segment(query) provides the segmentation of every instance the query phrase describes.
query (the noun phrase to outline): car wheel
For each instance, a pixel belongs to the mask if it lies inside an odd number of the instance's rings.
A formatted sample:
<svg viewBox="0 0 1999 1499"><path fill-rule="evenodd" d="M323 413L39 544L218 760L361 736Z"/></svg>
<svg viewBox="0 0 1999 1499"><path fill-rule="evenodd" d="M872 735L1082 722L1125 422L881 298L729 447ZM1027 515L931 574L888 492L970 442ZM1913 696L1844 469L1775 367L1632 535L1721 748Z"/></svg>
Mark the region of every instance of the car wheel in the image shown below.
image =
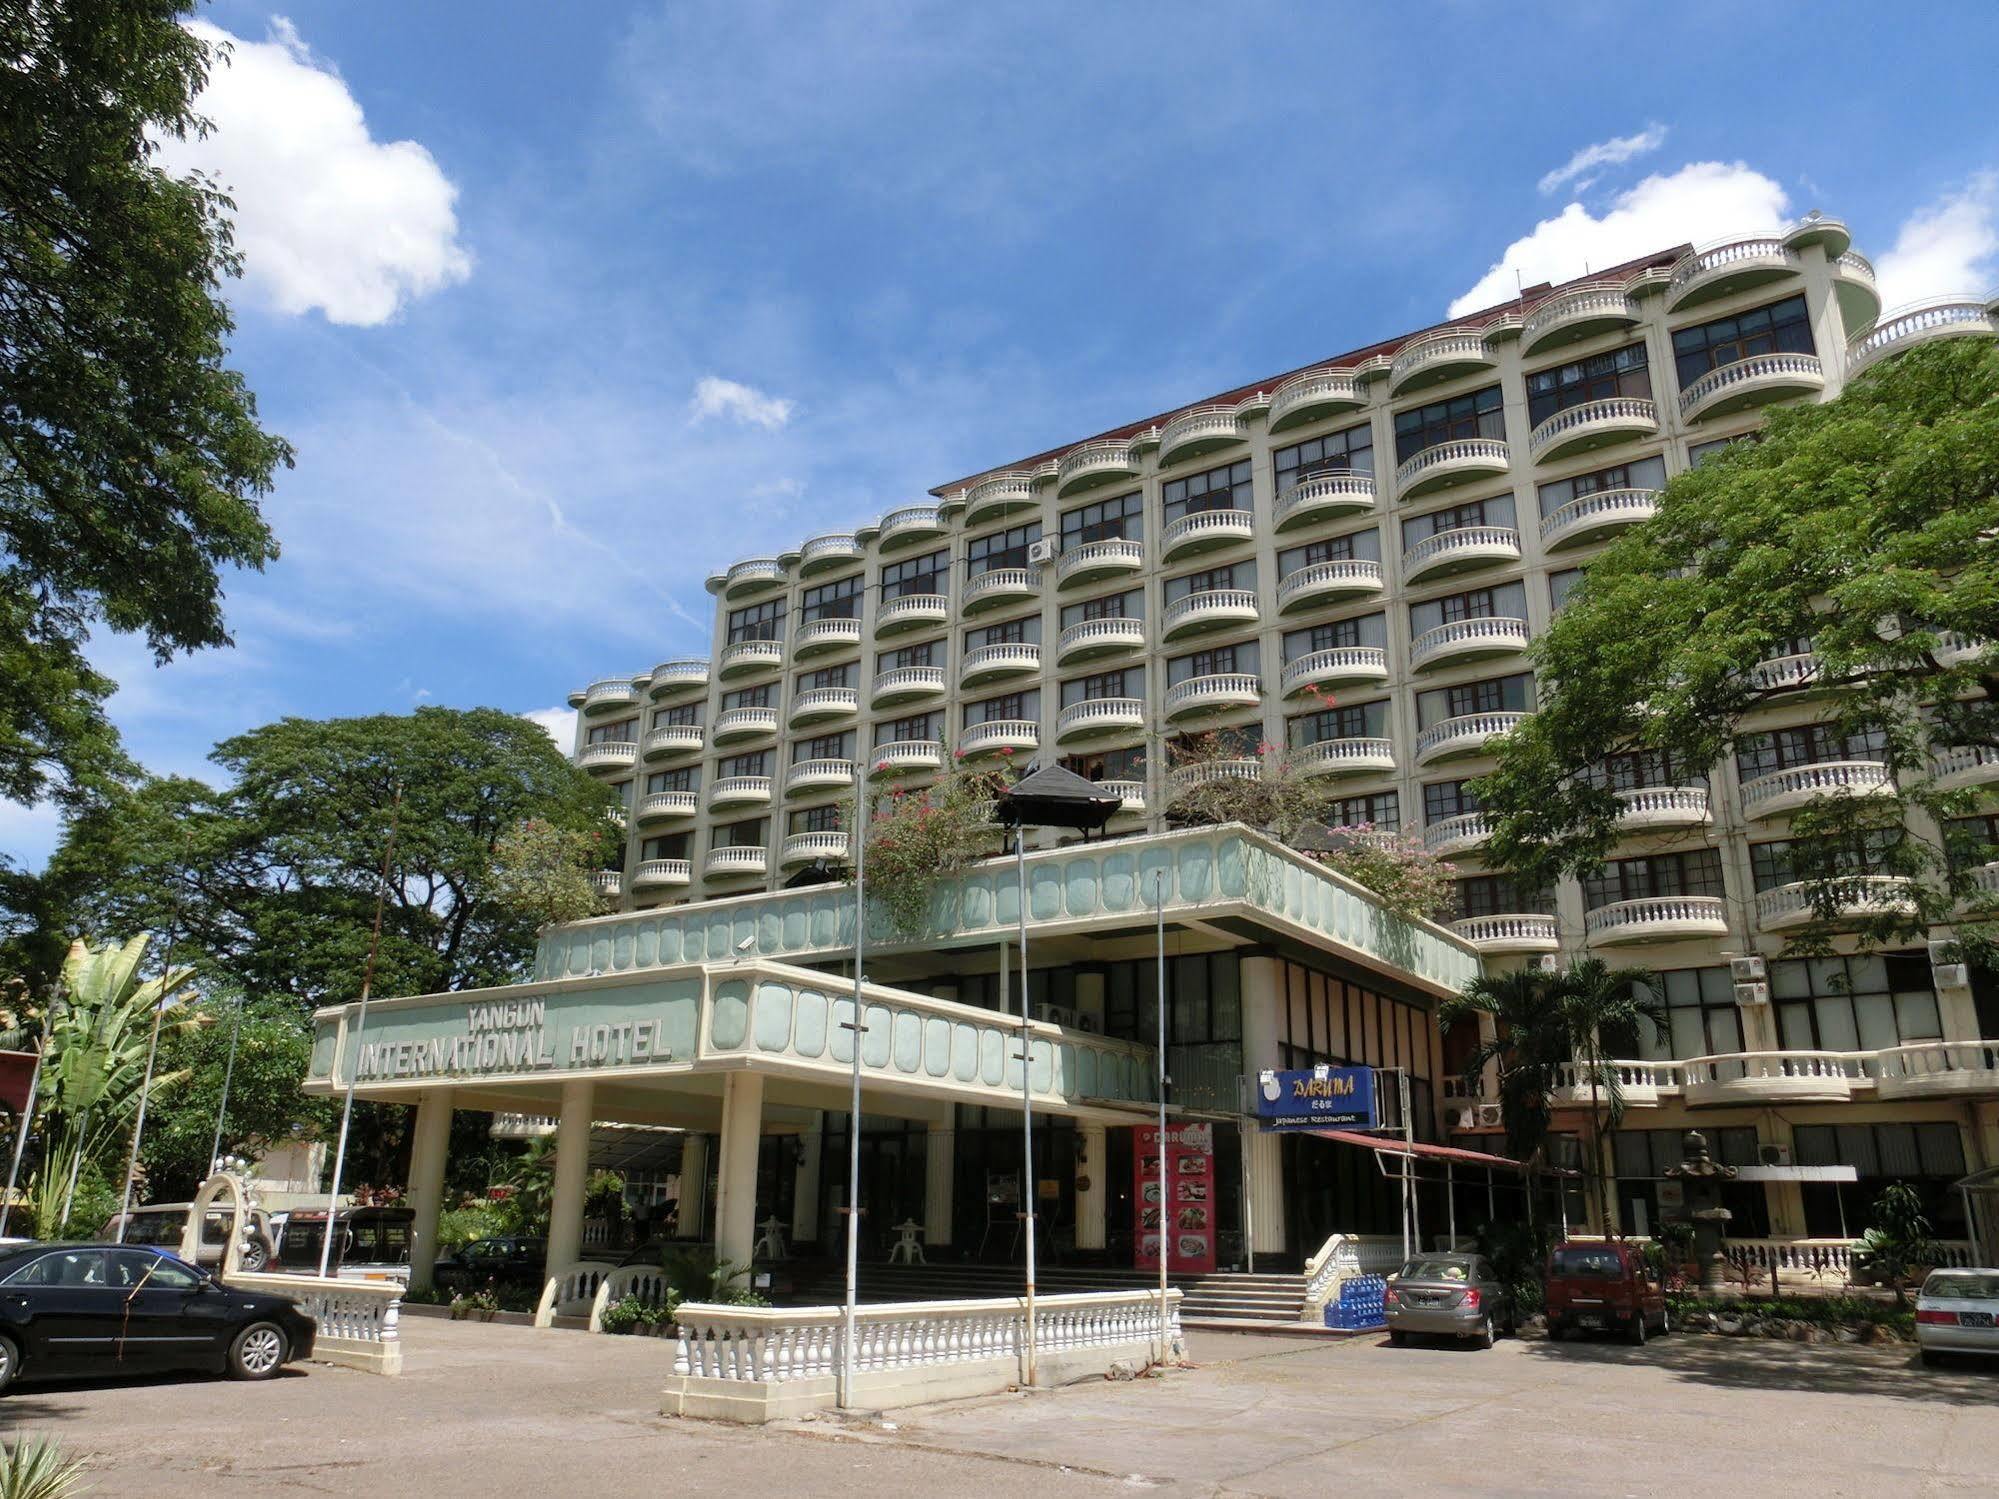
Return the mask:
<svg viewBox="0 0 1999 1499"><path fill-rule="evenodd" d="M1478 1346L1483 1349L1489 1350L1494 1346L1496 1339L1495 1327L1492 1316L1488 1312L1481 1324L1476 1339Z"/></svg>
<svg viewBox="0 0 1999 1499"><path fill-rule="evenodd" d="M1637 1346L1643 1347L1647 1340L1647 1319L1641 1306L1634 1318L1630 1335L1630 1341Z"/></svg>
<svg viewBox="0 0 1999 1499"><path fill-rule="evenodd" d="M287 1335L271 1322L255 1322L238 1333L231 1346L229 1356L229 1372L233 1378L247 1380L266 1379L275 1374L285 1361L288 1351Z"/></svg>
<svg viewBox="0 0 1999 1499"><path fill-rule="evenodd" d="M1389 1330L1389 1341L1391 1345L1398 1348L1407 1346L1408 1340L1408 1334L1400 1330Z"/></svg>
<svg viewBox="0 0 1999 1499"><path fill-rule="evenodd" d="M268 1264L268 1253L260 1243L244 1247L238 1257L238 1269L244 1273L259 1273L265 1270Z"/></svg>
<svg viewBox="0 0 1999 1499"><path fill-rule="evenodd" d="M0 1336L0 1393L4 1391L12 1382L19 1370L20 1358L17 1346L11 1339L5 1336Z"/></svg>
<svg viewBox="0 0 1999 1499"><path fill-rule="evenodd" d="M1659 1331L1662 1336L1671 1333L1670 1316L1670 1311L1669 1307L1662 1306L1661 1317Z"/></svg>

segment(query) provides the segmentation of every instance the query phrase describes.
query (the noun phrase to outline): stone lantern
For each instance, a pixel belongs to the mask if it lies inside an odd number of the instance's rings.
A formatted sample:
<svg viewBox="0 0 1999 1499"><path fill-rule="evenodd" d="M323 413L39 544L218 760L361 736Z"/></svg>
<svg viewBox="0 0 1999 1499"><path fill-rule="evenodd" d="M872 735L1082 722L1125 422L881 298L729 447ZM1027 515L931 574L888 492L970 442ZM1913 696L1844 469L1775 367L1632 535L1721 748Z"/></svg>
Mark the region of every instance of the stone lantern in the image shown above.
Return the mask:
<svg viewBox="0 0 1999 1499"><path fill-rule="evenodd" d="M1694 1226L1694 1252L1699 1269L1701 1290L1705 1294L1722 1294L1725 1290L1722 1242L1732 1214L1720 1202L1721 1184L1736 1177L1736 1169L1713 1162L1704 1133L1691 1129L1683 1135L1683 1161L1665 1169L1665 1176L1683 1182L1688 1215Z"/></svg>

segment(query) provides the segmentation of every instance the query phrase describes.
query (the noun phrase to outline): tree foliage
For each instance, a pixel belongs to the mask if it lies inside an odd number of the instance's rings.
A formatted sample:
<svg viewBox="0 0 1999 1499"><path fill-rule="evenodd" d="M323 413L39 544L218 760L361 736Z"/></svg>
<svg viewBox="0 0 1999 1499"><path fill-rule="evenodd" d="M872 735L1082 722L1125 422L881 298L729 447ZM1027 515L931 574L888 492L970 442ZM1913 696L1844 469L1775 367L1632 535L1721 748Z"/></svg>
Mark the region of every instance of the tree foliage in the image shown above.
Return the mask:
<svg viewBox="0 0 1999 1499"><path fill-rule="evenodd" d="M1999 755L1999 525L1999 344L1959 339L1922 346L1865 371L1835 402L1772 411L1761 441L1740 441L1667 484L1655 515L1599 554L1535 648L1542 705L1504 741L1497 769L1475 786L1495 829L1490 856L1534 883L1595 871L1616 839L1620 804L1598 769L1615 751L1650 750L1698 775L1724 758L1765 708L1799 706L1838 733L1872 736L1895 781L1887 796L1823 795L1791 819L1792 859L1815 912L1803 944L1820 943L1865 873L1905 878L1905 901L1877 904L1858 928L1873 941L1907 939L1962 908L1967 945L1985 945L1995 904L1970 871L1995 856L1976 835L1952 826L1977 805L1974 792L1939 786L1940 760ZM1797 653L1806 640L1815 659L1800 693L1796 676L1756 671L1760 663Z"/></svg>
<svg viewBox="0 0 1999 1499"><path fill-rule="evenodd" d="M1384 836L1369 824L1330 826L1323 848L1306 849L1317 862L1378 895L1386 909L1405 918L1447 921L1455 911L1457 866L1428 852L1419 831L1408 829Z"/></svg>
<svg viewBox="0 0 1999 1499"><path fill-rule="evenodd" d="M1169 747L1168 759L1173 785L1167 816L1173 827L1208 826L1237 821L1293 846L1307 833L1323 830L1326 812L1336 795L1325 778L1308 775L1282 747L1268 742L1242 743L1236 734L1214 731L1189 736Z"/></svg>
<svg viewBox="0 0 1999 1499"><path fill-rule="evenodd" d="M867 896L873 909L885 913L895 931L906 936L920 935L927 927L934 888L978 860L1000 852L1003 835L993 821L993 801L1016 779L1010 767L972 767L960 759L933 783L913 790L891 783L885 793L868 786L860 793L870 796L866 849Z"/></svg>
<svg viewBox="0 0 1999 1499"><path fill-rule="evenodd" d="M579 920L603 912L606 903L591 880L592 872L605 867L606 829L567 829L537 818L527 818L502 833L494 844L494 894L499 901L542 925Z"/></svg>

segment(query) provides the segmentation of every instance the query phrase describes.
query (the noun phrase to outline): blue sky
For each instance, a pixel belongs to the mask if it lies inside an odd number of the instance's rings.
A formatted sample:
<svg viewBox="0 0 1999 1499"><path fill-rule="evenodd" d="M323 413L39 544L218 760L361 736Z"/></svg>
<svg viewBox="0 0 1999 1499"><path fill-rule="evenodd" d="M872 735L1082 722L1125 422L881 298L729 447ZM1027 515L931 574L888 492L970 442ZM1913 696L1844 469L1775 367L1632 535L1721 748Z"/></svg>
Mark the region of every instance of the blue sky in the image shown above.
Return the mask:
<svg viewBox="0 0 1999 1499"><path fill-rule="evenodd" d="M707 644L709 570L919 498L929 486L1444 317L1455 302L1666 245L1762 228L1815 207L1848 220L1894 301L1999 282L1999 128L1990 105L1994 8L1848 5L1368 5L528 4L505 0L293 0L280 8L221 0L199 21L239 43L206 102L218 131L168 159L212 169L234 188L249 275L228 291L240 318L235 359L300 457L267 506L285 555L265 573L227 581L237 645L155 669L129 640L99 641L97 659L122 684L111 708L133 751L157 772L201 773L214 740L276 718L488 704L556 719L568 690ZM38 863L58 832L49 811L0 806L0 853Z"/></svg>

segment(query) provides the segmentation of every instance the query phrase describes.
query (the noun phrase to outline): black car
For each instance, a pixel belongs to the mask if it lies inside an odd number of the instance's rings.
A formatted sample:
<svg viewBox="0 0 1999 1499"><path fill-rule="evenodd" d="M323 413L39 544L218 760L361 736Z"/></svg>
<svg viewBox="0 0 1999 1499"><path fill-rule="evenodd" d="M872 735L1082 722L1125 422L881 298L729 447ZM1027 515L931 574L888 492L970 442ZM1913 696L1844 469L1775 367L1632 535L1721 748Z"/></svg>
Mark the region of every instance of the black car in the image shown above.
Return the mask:
<svg viewBox="0 0 1999 1499"><path fill-rule="evenodd" d="M239 1379L267 1379L285 1363L312 1355L316 1324L286 1297L227 1288L203 1271L157 1249L107 1244L28 1244L0 1249L0 1390L20 1375L86 1377L189 1368L226 1372Z"/></svg>
<svg viewBox="0 0 1999 1499"><path fill-rule="evenodd" d="M454 1253L435 1260L432 1282L441 1289L456 1291L489 1286L541 1286L546 1278L546 1240L528 1237L499 1237L469 1241Z"/></svg>

